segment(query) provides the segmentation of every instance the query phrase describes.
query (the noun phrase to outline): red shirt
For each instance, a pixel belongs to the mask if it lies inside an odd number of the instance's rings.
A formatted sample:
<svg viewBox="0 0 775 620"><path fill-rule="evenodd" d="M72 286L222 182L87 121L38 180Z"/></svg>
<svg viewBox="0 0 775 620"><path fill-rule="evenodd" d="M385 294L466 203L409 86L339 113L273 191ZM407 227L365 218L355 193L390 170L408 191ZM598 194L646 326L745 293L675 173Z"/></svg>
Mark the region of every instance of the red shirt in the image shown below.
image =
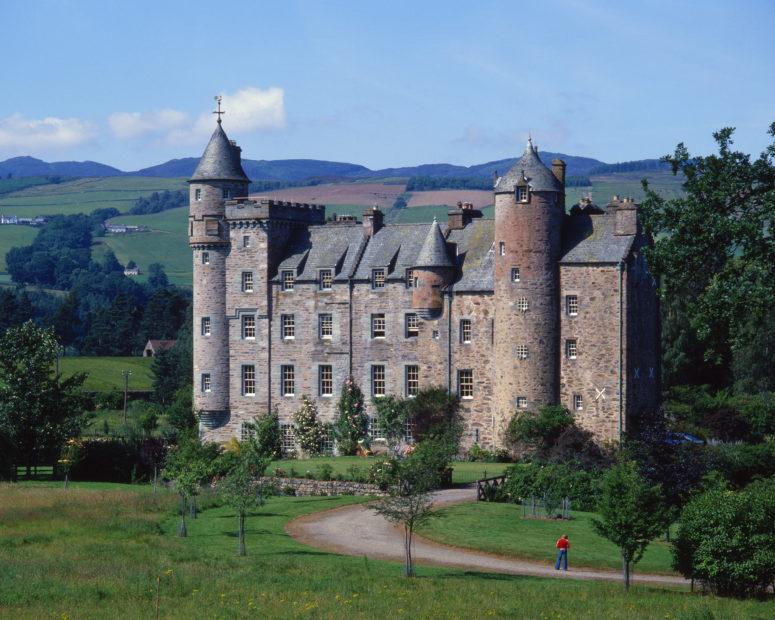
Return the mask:
<svg viewBox="0 0 775 620"><path fill-rule="evenodd" d="M557 540L556 544L556 548L561 549L566 549L566 550L570 547L569 540L566 538L561 538Z"/></svg>

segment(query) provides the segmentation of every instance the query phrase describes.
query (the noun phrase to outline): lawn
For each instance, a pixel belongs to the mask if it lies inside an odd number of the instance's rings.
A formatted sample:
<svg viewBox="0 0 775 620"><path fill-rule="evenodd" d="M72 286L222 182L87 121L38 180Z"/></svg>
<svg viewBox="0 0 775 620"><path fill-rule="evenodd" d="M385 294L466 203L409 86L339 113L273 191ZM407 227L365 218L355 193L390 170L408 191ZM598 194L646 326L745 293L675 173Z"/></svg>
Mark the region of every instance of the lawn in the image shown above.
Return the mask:
<svg viewBox="0 0 775 620"><path fill-rule="evenodd" d="M521 506L513 504L482 502L452 505L441 510L442 518L434 520L421 531L422 535L434 540L455 546L471 548L501 555L552 563L555 558L555 542L563 534L567 534L571 543L569 561L572 566L611 569L621 569L621 560L617 547L594 532L592 525L593 513L574 511L572 520L552 520L523 518ZM656 540L648 547L642 560L636 565L635 570L640 572L672 574L670 546L663 540Z"/></svg>
<svg viewBox="0 0 775 620"><path fill-rule="evenodd" d="M124 387L124 379L121 371L128 370L133 373L129 378L128 387L130 391L144 391L151 390L153 386L153 376L151 370L152 358L134 357L60 357L60 371L65 378L79 372L86 372L88 376L84 386L87 391L110 391L115 389L123 391Z"/></svg>
<svg viewBox="0 0 775 620"><path fill-rule="evenodd" d="M29 226L9 225L0 225L0 272L5 272L6 268L5 256L12 247L30 245L37 234L38 229ZM3 208L0 208L1 213Z"/></svg>
<svg viewBox="0 0 775 620"><path fill-rule="evenodd" d="M638 584L626 596L618 584L472 573L457 569L418 567L419 577L410 581L402 578L399 564L334 555L304 546L285 534L285 524L298 516L355 502L358 498L274 498L247 519L247 558L236 557L235 514L228 508L211 508L189 523L189 538L176 538L175 497L169 493L150 494L147 488L103 485L87 487L76 483L67 492L51 485L0 485L0 616L12 618L154 618L158 582L159 618L334 618L459 618L463 617L542 618L673 618L711 618L772 617L775 605L771 602L724 600Z"/></svg>

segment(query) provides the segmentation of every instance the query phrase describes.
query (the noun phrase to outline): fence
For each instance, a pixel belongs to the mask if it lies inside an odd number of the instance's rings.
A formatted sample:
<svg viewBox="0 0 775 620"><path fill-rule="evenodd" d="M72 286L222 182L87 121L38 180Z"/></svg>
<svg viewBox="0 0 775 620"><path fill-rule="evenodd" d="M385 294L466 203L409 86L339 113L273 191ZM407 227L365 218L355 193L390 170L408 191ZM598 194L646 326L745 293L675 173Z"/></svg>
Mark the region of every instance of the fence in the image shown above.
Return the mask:
<svg viewBox="0 0 775 620"><path fill-rule="evenodd" d="M534 496L524 499L521 501L523 518L570 519L572 506L571 501L568 497L560 499L547 494L541 500Z"/></svg>

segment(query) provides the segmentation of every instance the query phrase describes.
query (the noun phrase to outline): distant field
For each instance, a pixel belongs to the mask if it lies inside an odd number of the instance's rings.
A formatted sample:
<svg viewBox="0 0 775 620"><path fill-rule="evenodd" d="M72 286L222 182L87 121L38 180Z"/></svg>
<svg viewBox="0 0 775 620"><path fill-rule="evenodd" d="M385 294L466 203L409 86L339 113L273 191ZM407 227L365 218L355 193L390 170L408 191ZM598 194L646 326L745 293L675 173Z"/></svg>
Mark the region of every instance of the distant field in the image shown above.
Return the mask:
<svg viewBox="0 0 775 620"><path fill-rule="evenodd" d="M475 208L480 209L489 205L493 204L493 192L484 190L463 190L447 190L415 191L411 192L408 207L412 208L420 206L435 205L446 205L450 207L456 206L458 202L472 202Z"/></svg>
<svg viewBox="0 0 775 620"><path fill-rule="evenodd" d="M651 188L667 199L675 198L683 194L681 186L684 178L674 176L669 172L650 171L639 173L618 173L614 175L595 176L590 179L594 185L590 188L571 187L566 189L566 206L569 207L577 203L584 196L591 193L593 201L600 206L605 206L614 195L635 197L636 201L642 201L645 196L641 183L642 178L647 177Z"/></svg>
<svg viewBox="0 0 775 620"><path fill-rule="evenodd" d="M37 229L28 226L8 225L0 225L0 272L5 272L6 268L5 255L12 247L17 246L29 245L37 234ZM3 208L0 208L1 213Z"/></svg>
<svg viewBox="0 0 775 620"><path fill-rule="evenodd" d="M264 197L277 200L332 205L346 205L364 207L376 205L383 209L391 208L397 197L404 192L404 185L400 184L366 183L340 183L338 184L328 184L306 187L291 188L254 194L253 197Z"/></svg>
<svg viewBox="0 0 775 620"><path fill-rule="evenodd" d="M132 374L129 379L129 390L151 390L153 381L151 369L152 358L134 357L62 357L60 361L60 371L65 378L79 372L87 372L88 376L84 386L87 391L110 391L114 389L123 390L124 382L122 371L129 370Z"/></svg>

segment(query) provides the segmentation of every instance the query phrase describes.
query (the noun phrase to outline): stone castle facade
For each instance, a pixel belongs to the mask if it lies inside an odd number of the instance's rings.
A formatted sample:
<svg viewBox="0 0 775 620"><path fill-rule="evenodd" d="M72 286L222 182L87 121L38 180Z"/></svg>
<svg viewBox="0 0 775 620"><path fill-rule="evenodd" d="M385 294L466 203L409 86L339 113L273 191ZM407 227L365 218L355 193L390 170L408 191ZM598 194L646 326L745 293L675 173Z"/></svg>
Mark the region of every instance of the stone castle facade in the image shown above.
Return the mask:
<svg viewBox="0 0 775 620"><path fill-rule="evenodd" d="M642 254L648 241L639 224L637 205L630 199L615 199L602 210L586 200L565 214L565 163L557 159L547 169L530 141L521 159L494 183L495 219L487 220L467 203L449 212L447 223L389 225L376 207L363 212L362 224L348 217L327 223L323 206L247 198L249 182L241 166L240 148L226 136L219 123L190 182L189 236L193 254L194 292L194 400L205 439L223 441L242 434L243 423L276 407L287 430L304 394L315 400L322 419L332 421L343 382L351 375L367 396L367 412L374 415L370 400L386 395L409 397L426 387L442 385L460 397L465 425L464 446L502 447L504 429L517 409L534 411L543 404L563 404L600 442L616 442L638 415L659 405L659 314L655 285Z"/></svg>

